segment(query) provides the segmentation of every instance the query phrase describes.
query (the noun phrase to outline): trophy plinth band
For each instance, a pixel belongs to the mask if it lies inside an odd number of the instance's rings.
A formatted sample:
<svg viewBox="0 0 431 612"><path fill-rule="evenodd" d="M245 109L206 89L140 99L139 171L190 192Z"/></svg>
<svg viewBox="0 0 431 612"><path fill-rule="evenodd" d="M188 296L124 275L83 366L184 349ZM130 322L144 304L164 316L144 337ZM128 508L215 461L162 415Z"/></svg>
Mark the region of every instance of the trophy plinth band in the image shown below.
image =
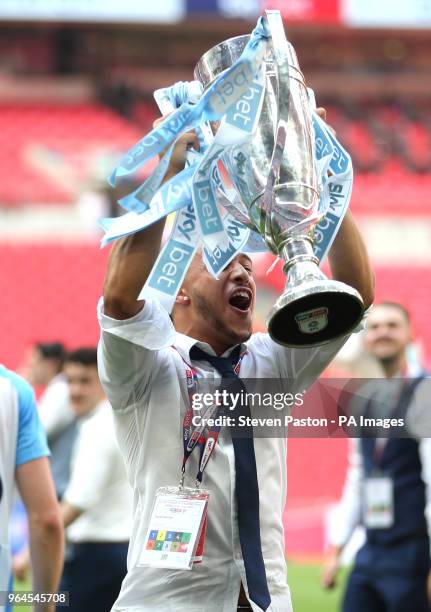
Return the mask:
<svg viewBox="0 0 431 612"><path fill-rule="evenodd" d="M283 294L279 297L268 315L268 331L275 341L286 346L303 347L322 345L346 334L356 327L363 313L363 302L357 291L344 283L327 278L318 267L318 259L314 256L312 242L309 236L303 235L291 237L282 250L282 257L285 262L283 269L287 276L287 280Z"/></svg>

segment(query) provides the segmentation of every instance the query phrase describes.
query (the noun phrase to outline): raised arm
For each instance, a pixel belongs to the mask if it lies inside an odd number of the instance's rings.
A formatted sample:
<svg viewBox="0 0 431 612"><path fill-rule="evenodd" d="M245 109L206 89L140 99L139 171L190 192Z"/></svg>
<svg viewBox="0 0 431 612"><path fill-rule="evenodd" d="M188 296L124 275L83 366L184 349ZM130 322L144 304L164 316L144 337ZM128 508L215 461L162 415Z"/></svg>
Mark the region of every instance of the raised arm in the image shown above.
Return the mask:
<svg viewBox="0 0 431 612"><path fill-rule="evenodd" d="M163 218L144 230L131 236L121 239L115 243L110 254L103 292L104 298L104 313L115 319L127 319L135 315L143 308L144 302L136 300L150 273L159 253L165 221ZM180 138L173 152L168 170L164 180L165 182L184 168L187 147L192 146L198 148L197 136L193 133L187 133Z"/></svg>
<svg viewBox="0 0 431 612"><path fill-rule="evenodd" d="M161 241L165 222L165 218L143 231L117 241L114 245L110 253L103 291L104 301L104 313L115 319L127 319L137 314L143 307L143 301L137 301L138 296L150 273L160 250Z"/></svg>
<svg viewBox="0 0 431 612"><path fill-rule="evenodd" d="M366 309L373 304L374 296L374 276L364 242L358 229L351 212L347 211L333 244L329 252L329 260L331 269L334 279L350 285L356 289L361 294Z"/></svg>

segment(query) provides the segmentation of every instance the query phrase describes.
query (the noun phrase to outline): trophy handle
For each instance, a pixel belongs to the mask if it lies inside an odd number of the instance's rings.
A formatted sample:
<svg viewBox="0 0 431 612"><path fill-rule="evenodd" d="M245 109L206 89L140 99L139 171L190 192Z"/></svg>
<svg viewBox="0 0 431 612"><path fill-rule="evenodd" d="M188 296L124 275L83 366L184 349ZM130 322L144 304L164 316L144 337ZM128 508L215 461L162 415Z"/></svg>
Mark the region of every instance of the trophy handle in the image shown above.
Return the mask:
<svg viewBox="0 0 431 612"><path fill-rule="evenodd" d="M277 112L278 113L274 141L274 147L270 164L270 168L262 200L262 209L265 215L265 239L273 248L274 252L278 252L273 240L272 216L271 212L274 204L274 189L279 180L282 158L286 143L290 93L288 45L280 12L276 10L266 10L265 13L271 35L271 43L275 65L277 69L274 77L278 99Z"/></svg>
<svg viewBox="0 0 431 612"><path fill-rule="evenodd" d="M318 267L319 261L314 255L311 235L311 230L317 221L310 197L308 207L304 201L304 207L311 213L282 233L277 225L278 211L274 209L276 201L276 191L284 177L280 175L283 154L286 150L289 120L304 127L301 133L304 149L313 151L312 123L304 79L299 67L295 52L285 35L283 23L279 11L266 10L266 17L271 35L274 62L276 66L276 74L278 101L277 108L278 112L270 170L264 193L265 219L265 239L284 260L284 271L287 276L285 291L278 299L268 316L268 331L273 340L285 346L302 347L322 345L348 333L357 325L363 315L363 302L358 292L349 286L325 277ZM288 185L318 195L315 185L301 182L301 175L294 175ZM307 180L313 183L310 176Z"/></svg>
<svg viewBox="0 0 431 612"><path fill-rule="evenodd" d="M288 141L292 136L292 132L288 138L289 125L293 120L304 127L301 135L303 150L314 151L312 128L312 122L308 100L308 95L303 75L300 69L294 48L289 42L286 37L280 11L268 9L265 13L271 37L271 44L273 56L273 61L276 66L277 121L274 137L274 146L268 178L263 198L263 207L265 214L265 237L274 251L280 254L285 243L292 234L303 234L320 220L313 209L310 198L309 206L305 206L306 199L302 204L311 214L306 215L287 231L281 232L279 227L275 226L278 215L272 209L279 189L286 187L285 183L286 177L280 176L280 172ZM288 185L291 189L304 190L318 198L317 186L313 182L302 182L295 172L288 181ZM274 235L279 237L278 244L274 244ZM293 200L290 205L298 205L298 201ZM295 91L290 91L293 86ZM293 139L291 144L295 146Z"/></svg>

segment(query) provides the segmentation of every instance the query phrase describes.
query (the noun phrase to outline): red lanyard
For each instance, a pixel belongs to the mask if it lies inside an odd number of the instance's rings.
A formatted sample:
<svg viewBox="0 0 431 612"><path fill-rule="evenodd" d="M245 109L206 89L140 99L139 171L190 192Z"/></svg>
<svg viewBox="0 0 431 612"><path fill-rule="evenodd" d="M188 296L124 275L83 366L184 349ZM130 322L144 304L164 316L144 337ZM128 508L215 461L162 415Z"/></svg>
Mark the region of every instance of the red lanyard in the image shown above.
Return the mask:
<svg viewBox="0 0 431 612"><path fill-rule="evenodd" d="M189 408L186 410L183 421L183 445L184 451L181 472L180 486L182 487L184 482L186 464L195 447L198 446L200 451L199 466L198 472L196 478L196 486L198 487L202 481L204 471L213 452L217 443L221 427L221 425L212 425L209 429L205 424L194 427L193 422L194 411L193 408L193 398L198 389L198 376L197 371L194 367L187 363L175 346L171 346L180 356L186 367L186 378L189 401ZM223 417L226 406L213 406L208 410L209 418L218 417ZM234 368L234 372L238 375L240 370L241 361L246 352L246 350L240 357ZM221 422L222 418L217 421Z"/></svg>

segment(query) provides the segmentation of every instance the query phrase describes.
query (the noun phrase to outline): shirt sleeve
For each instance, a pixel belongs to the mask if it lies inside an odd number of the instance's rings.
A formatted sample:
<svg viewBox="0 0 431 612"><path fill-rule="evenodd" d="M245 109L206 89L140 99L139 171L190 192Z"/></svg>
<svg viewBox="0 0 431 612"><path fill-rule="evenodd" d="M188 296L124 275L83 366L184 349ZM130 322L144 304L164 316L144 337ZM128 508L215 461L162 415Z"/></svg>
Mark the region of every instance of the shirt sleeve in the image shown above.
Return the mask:
<svg viewBox="0 0 431 612"><path fill-rule="evenodd" d="M18 394L19 410L19 418L18 433L16 453L16 465L17 467L28 462L42 457L49 456L49 451L45 433L39 417L36 403L33 391L29 384L19 377L15 375L13 382Z"/></svg>
<svg viewBox="0 0 431 612"><path fill-rule="evenodd" d="M293 379L299 390L306 389L317 379L324 369L328 366L345 343L349 337L348 335L332 341L322 346L307 348L294 348L289 349L275 343L275 353L278 360L280 371L283 377Z"/></svg>
<svg viewBox="0 0 431 612"><path fill-rule="evenodd" d="M52 383L39 400L38 404L38 408L40 419L48 437L55 436L67 427L75 418L75 414L70 406L68 386L66 380L60 380Z"/></svg>
<svg viewBox="0 0 431 612"><path fill-rule="evenodd" d="M431 438L425 438L419 441L419 452L422 468L421 476L425 486L425 518L426 518L428 534L430 538L430 547L431 545Z"/></svg>
<svg viewBox="0 0 431 612"><path fill-rule="evenodd" d="M406 416L406 426L409 432L414 438L419 439L426 437L431 437L431 412L429 408L429 401L431 390L431 378L426 376L417 386L409 404Z"/></svg>
<svg viewBox="0 0 431 612"><path fill-rule="evenodd" d="M156 367L157 352L173 344L175 339L175 331L171 320L166 310L155 300L146 300L143 309L133 317L125 320L116 320L104 314L103 309L103 298L98 303L98 317L101 330L101 335L98 348L98 363L100 379L107 395L114 410L125 410L130 406L143 399L149 388L152 374Z"/></svg>
<svg viewBox="0 0 431 612"><path fill-rule="evenodd" d="M307 348L293 348L285 347L273 341L269 334L255 334L254 342L258 352L266 357L271 359L272 363L275 368L274 377L279 377L288 383L289 389L292 393L305 391L316 380L324 369L332 360L347 340L349 335L330 342L322 346Z"/></svg>
<svg viewBox="0 0 431 612"><path fill-rule="evenodd" d="M107 486L110 481L114 458L122 461L119 452L114 452L117 448L113 428L108 425L105 419L97 418L81 425L74 451L70 481L67 489L63 497L64 501L81 510L85 511L96 505L102 496L106 494ZM107 419L112 415L107 414L103 416Z"/></svg>
<svg viewBox="0 0 431 612"><path fill-rule="evenodd" d="M355 528L360 524L362 511L361 495L364 475L362 458L358 439L350 439L348 466L343 490L342 497L336 508L332 518L329 530L329 541L331 545L339 547L344 547L352 535Z"/></svg>
<svg viewBox="0 0 431 612"><path fill-rule="evenodd" d="M421 461L421 474L425 487L425 516L427 524L428 533L431 541L431 416L429 408L429 401L431 389L431 378L429 376L419 383L410 402L406 417L406 425L410 434L418 440L419 444L419 453Z"/></svg>
<svg viewBox="0 0 431 612"><path fill-rule="evenodd" d="M331 362L347 341L352 333L359 333L365 328L367 315L370 309L367 309L358 325L348 334L320 346L305 348L293 348L283 347L269 338L273 345L273 352L278 363L279 369L282 377L293 381L293 385L296 391L300 391L308 388L321 373Z"/></svg>

